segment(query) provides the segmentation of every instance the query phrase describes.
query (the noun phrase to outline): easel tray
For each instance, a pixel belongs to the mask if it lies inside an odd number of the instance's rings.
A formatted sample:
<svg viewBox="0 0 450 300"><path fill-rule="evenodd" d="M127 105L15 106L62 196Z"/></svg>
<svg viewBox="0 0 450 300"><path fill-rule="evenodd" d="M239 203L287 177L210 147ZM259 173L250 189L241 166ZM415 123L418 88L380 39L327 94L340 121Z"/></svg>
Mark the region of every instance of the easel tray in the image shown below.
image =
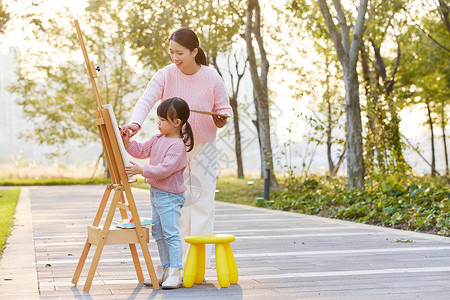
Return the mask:
<svg viewBox="0 0 450 300"><path fill-rule="evenodd" d="M131 228L135 228L135 223L133 222L133 218L129 219L126 219L117 221L113 221L113 225L119 228L124 228L128 229ZM152 224L152 219L144 218L140 218L141 224L143 226L153 225Z"/></svg>

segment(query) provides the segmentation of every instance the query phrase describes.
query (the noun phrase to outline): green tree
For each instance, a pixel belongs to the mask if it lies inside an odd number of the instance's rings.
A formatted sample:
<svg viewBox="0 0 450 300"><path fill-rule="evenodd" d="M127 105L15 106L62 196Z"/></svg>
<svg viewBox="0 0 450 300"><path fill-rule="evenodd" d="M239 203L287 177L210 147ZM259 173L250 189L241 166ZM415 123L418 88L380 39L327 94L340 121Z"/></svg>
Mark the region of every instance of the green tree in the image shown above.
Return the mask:
<svg viewBox="0 0 450 300"><path fill-rule="evenodd" d="M239 0L235 1L217 1L205 0L203 11L198 13L203 18L197 22L200 38L206 51L209 64L213 66L222 78L228 77L230 83L228 87L230 104L233 112L233 122L235 151L237 171L237 178L244 178L244 172L242 154L241 139L239 106L238 97L243 77L247 68L247 59L240 49L236 49L232 46L237 43L238 36L239 31L244 24L238 11L243 7L243 1ZM217 61L219 55L227 57L227 66L220 66ZM195 9L203 9L199 2Z"/></svg>
<svg viewBox="0 0 450 300"><path fill-rule="evenodd" d="M0 0L0 35L6 34L13 20L17 20L19 24L26 24L24 25L33 24L37 25L40 24L39 15L29 12L32 7L37 7L47 0L34 1L26 0L16 1L21 3L23 7L20 11L13 11L11 7L4 1Z"/></svg>
<svg viewBox="0 0 450 300"><path fill-rule="evenodd" d="M335 64L334 55L333 55L324 49L325 62L324 71L325 78L322 82L325 87L325 90L323 94L322 99L318 104L320 110L325 112L325 119L321 122L325 128L326 138L327 155L329 171L329 176L336 176L340 167L344 160L346 151L346 144L343 140L334 134L335 129L340 126L339 121L344 113L341 103L343 102L339 92L339 88L335 82L337 69ZM337 159L336 163L333 157L333 146L342 147L338 151Z"/></svg>
<svg viewBox="0 0 450 300"><path fill-rule="evenodd" d="M238 0L232 1L224 0L182 1L165 1L154 2L150 1L129 1L127 8L128 13L127 24L129 23L131 47L137 54L140 60L154 72L171 62L168 53L168 38L173 31L180 27L189 27L195 31L200 40L200 45L205 52L210 63L222 77L229 76L231 83L228 87L233 114L236 159L238 177L243 177L244 173L242 163L242 156L240 136L238 105L238 97L241 80L245 70L246 60L240 61L241 67L237 63L233 69L218 65L217 59L220 55L228 57L228 63L230 58L236 58L234 54L237 50L232 48L238 37L239 31L243 24L239 12L243 6L243 1Z"/></svg>
<svg viewBox="0 0 450 300"><path fill-rule="evenodd" d="M259 139L263 164L265 170L269 170L270 174L270 185L277 188L278 184L274 172L273 158L270 133L270 121L269 104L268 85L267 83L269 71L269 64L262 35L261 10L258 0L248 0L247 4L245 33L243 36L247 46L248 59L253 86L256 114L259 119L257 123L258 127ZM257 47L255 47L254 42L256 43Z"/></svg>
<svg viewBox="0 0 450 300"><path fill-rule="evenodd" d="M408 105L421 105L426 109L427 123L430 129L431 157L431 174L434 176L439 175L436 169L435 148L435 136L434 128L441 125L444 151L447 152L445 128L448 122L447 109L450 103L450 53L444 49L450 47L450 42L445 26L437 19L432 19L427 16L421 20L422 24L420 29L416 26L410 28L402 38L403 49L405 47L404 66L400 70L399 95L404 98ZM434 38L429 38L425 32L421 29L422 27L428 32L433 32ZM448 169L447 153L445 153L446 159L446 169Z"/></svg>
<svg viewBox="0 0 450 300"><path fill-rule="evenodd" d="M369 132L366 143L366 165L368 173L374 175L381 173L383 176L394 173L405 174L409 169L403 155L403 145L401 140L399 112L402 108L402 103L394 92L394 86L401 59L401 52L399 37L405 26L404 14L402 8L409 1L392 1L388 3L381 1L372 1L368 11L364 41L360 48L362 69L365 88L367 118ZM391 47L385 46L392 43Z"/></svg>
<svg viewBox="0 0 450 300"><path fill-rule="evenodd" d="M96 108L92 90L81 54L81 50L71 18L65 13L63 18L45 20L35 31L36 39L50 47L38 53L35 49L23 55L17 83L12 85L11 90L20 95L20 102L26 118L32 120L34 124L33 130L21 133L23 137L29 140L34 140L41 144L54 145L66 145L66 152L70 141L76 141L82 144L100 140L98 130L93 119L93 114ZM126 35L120 13L124 7L112 4L106 9L97 5L98 1L91 1L86 10L87 21L80 21L90 59L100 66L99 76L97 80L101 99L104 104L108 103L112 105L119 124L125 123L125 112L132 106L126 104L127 99L136 91L137 86L141 86L126 52Z"/></svg>
<svg viewBox="0 0 450 300"><path fill-rule="evenodd" d="M0 0L0 35L4 34L5 32L7 23L9 22L11 18L11 14L8 10L8 6L2 1L4 0Z"/></svg>
<svg viewBox="0 0 450 300"><path fill-rule="evenodd" d="M439 4L438 11L440 17L446 29L450 36L450 8L448 4L445 0L438 0Z"/></svg>
<svg viewBox="0 0 450 300"><path fill-rule="evenodd" d="M236 36L241 25L238 19L238 15L234 14L228 1L223 0L217 1L210 0L196 1L180 0L174 1L170 0L154 1L137 1L125 0L127 3L124 11L127 15L126 23L130 31L128 39L133 42L129 45L136 53L141 61L154 72L170 63L170 57L168 53L169 43L168 39L171 33L180 27L188 27L194 30L199 38L201 47L205 50L212 65L217 66L217 55L229 51L236 40ZM233 5L237 7L242 6L239 1L234 1Z"/></svg>
<svg viewBox="0 0 450 300"><path fill-rule="evenodd" d="M442 132L442 138L444 149L445 170L445 174L446 176L450 175L449 164L448 151L447 142L446 129L448 122L448 118L446 110L446 103L443 102L445 101L441 101L438 105L438 117Z"/></svg>
<svg viewBox="0 0 450 300"><path fill-rule="evenodd" d="M304 86L299 92L298 98L303 94L309 94L314 100L308 106L313 113L313 117L316 122L308 122L314 125L315 134L311 138L316 140L322 136L324 137L316 142L326 145L327 158L328 164L328 174L331 176L336 176L345 158L346 150L345 140L339 134L338 130L346 125L341 123L345 110L345 100L342 91L344 88L343 83L343 74L335 51L333 51L333 42L327 30L326 25L317 5L310 5L308 2L295 0L288 3L287 10L294 13L294 18L288 18L289 25L292 26L292 34L297 36L292 38L312 39L314 48L319 56L318 60L311 60L312 54L310 47L299 51L304 53L314 65L316 69L307 73L301 67L297 67L295 72L301 75L299 80L306 82L306 89ZM295 65L295 60L292 59L291 64Z"/></svg>
<svg viewBox="0 0 450 300"><path fill-rule="evenodd" d="M339 25L334 24L334 19L330 11L328 3L324 0L316 0L319 6L335 46L339 60L343 68L346 94L346 111L347 121L346 129L347 151L347 168L348 188L364 189L364 165L362 143L362 136L361 113L359 93L359 81L356 66L358 59L358 52L361 44L364 26L365 16L368 4L368 0L361 0L359 5L355 24L347 23L348 18L342 6L341 1L333 0L333 5L336 12L336 18Z"/></svg>
<svg viewBox="0 0 450 300"><path fill-rule="evenodd" d="M241 132L239 122L240 119L238 98L241 85L243 77L247 68L247 59L246 55L242 55L242 53L235 52L233 53L229 53L227 58L228 72L227 72L230 78L231 86L231 94L229 97L233 113L233 124L234 128L235 148L236 159L237 169L237 178L244 178L244 172L242 155ZM231 66L234 61L234 67Z"/></svg>

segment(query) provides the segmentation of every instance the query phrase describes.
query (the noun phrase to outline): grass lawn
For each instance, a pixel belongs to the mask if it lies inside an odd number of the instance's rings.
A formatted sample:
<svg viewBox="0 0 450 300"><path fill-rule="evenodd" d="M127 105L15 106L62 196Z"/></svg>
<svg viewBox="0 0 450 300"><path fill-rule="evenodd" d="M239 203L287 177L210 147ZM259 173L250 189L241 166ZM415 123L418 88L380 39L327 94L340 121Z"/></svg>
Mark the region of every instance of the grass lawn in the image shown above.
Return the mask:
<svg viewBox="0 0 450 300"><path fill-rule="evenodd" d="M6 244L7 239L10 233L13 223L13 219L20 192L20 188L15 188L13 189L0 189L0 258L2 254Z"/></svg>
<svg viewBox="0 0 450 300"><path fill-rule="evenodd" d="M216 193L215 200L219 201L249 205L255 206L255 199L259 197L263 197L264 184L264 180L260 179L239 179L233 176L228 176L224 177L218 177L216 185ZM132 184L132 186L137 188L148 189L149 185L142 180L144 179L139 178L137 183Z"/></svg>
<svg viewBox="0 0 450 300"><path fill-rule="evenodd" d="M0 186L20 186L43 185L75 185L80 184L78 185L103 184L110 184L112 180L101 178L43 178L39 179L0 179Z"/></svg>
<svg viewBox="0 0 450 300"><path fill-rule="evenodd" d="M263 197L264 185L264 180L260 179L239 179L233 176L229 176L225 177L221 177L217 179L216 188L216 195L215 200L219 201L249 205L255 206L255 198Z"/></svg>
<svg viewBox="0 0 450 300"><path fill-rule="evenodd" d="M149 184L144 181L144 178L137 176L135 176L140 178L137 178L137 182L136 183L132 183L131 186L136 188L145 189L149 189Z"/></svg>

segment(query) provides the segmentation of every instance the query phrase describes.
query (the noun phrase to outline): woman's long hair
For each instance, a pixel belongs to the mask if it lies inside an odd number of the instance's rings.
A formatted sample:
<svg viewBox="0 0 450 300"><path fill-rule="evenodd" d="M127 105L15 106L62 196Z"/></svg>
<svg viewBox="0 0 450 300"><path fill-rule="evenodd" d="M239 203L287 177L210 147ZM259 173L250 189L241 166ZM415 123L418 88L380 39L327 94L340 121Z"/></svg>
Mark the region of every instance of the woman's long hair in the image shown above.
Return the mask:
<svg viewBox="0 0 450 300"><path fill-rule="evenodd" d="M165 100L161 102L157 109L157 115L162 118L172 121L172 122L176 119L181 119L180 134L187 148L187 152L191 151L194 146L194 141L193 132L191 126L188 121L190 114L190 110L188 104L182 99L178 97L174 97Z"/></svg>
<svg viewBox="0 0 450 300"><path fill-rule="evenodd" d="M186 48L192 51L196 48L199 50L195 58L196 64L202 64L208 67L208 61L205 53L203 49L199 45L199 40L196 34L191 29L183 27L173 32L169 38L169 40L172 40Z"/></svg>

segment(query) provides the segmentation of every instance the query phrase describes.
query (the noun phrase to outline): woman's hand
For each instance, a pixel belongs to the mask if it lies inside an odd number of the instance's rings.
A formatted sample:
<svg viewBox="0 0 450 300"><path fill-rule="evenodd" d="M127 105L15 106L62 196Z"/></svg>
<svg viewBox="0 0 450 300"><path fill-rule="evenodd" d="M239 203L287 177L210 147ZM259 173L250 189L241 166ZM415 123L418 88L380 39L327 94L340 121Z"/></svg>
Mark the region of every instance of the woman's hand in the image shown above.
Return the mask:
<svg viewBox="0 0 450 300"><path fill-rule="evenodd" d="M222 116L212 115L215 125L219 128L221 128L226 125L228 116L224 117Z"/></svg>
<svg viewBox="0 0 450 300"><path fill-rule="evenodd" d="M124 126L120 129L123 136L124 131L125 132L131 131L130 132L130 137L133 137L139 130L140 132L141 126L139 124L135 123L131 123Z"/></svg>
<svg viewBox="0 0 450 300"><path fill-rule="evenodd" d="M143 168L139 165L131 161L129 162L133 165L129 166L126 166L125 169L128 176L132 176L140 174L141 175L143 175Z"/></svg>

